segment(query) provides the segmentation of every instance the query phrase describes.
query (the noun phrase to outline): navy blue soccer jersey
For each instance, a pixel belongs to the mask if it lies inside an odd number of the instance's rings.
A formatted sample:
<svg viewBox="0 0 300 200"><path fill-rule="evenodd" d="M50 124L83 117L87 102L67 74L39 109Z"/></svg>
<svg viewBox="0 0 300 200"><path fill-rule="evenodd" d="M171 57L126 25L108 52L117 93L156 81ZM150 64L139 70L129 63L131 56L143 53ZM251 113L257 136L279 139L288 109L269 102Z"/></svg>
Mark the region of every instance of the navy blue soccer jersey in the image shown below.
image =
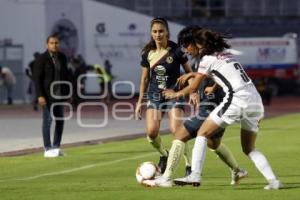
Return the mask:
<svg viewBox="0 0 300 200"><path fill-rule="evenodd" d="M161 52L151 50L147 52L143 52L142 56L141 65L143 67L150 68L150 82L148 92L155 93L159 93L165 89L174 89L178 78L180 77L180 65L184 64L188 61L187 57L178 46L177 44L171 41L168 41L168 45L167 49Z"/></svg>

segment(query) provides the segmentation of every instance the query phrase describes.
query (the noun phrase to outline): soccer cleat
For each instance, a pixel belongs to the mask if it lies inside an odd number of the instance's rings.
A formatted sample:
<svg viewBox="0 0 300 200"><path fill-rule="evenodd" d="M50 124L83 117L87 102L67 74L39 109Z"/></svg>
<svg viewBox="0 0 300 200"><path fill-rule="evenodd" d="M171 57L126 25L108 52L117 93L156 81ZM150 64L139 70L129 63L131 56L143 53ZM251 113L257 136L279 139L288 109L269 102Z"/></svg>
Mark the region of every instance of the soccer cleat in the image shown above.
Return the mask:
<svg viewBox="0 0 300 200"><path fill-rule="evenodd" d="M185 176L186 176L190 175L192 171L191 170L191 166L186 166L185 171Z"/></svg>
<svg viewBox="0 0 300 200"><path fill-rule="evenodd" d="M241 179L246 178L248 176L248 172L245 170L239 168L235 170L232 170L232 179L230 184L233 185L238 185Z"/></svg>
<svg viewBox="0 0 300 200"><path fill-rule="evenodd" d="M170 178L166 178L162 176L158 176L160 177L157 177L153 180L146 180L142 181L142 184L146 185L144 186L153 187L172 187L173 185L173 183L171 179Z"/></svg>
<svg viewBox="0 0 300 200"><path fill-rule="evenodd" d="M272 180L268 182L270 183L263 188L266 190L276 190L281 189L283 188L283 184L278 180Z"/></svg>
<svg viewBox="0 0 300 200"><path fill-rule="evenodd" d="M58 157L58 156L57 152L53 151L53 149L49 149L51 150L46 150L44 153L44 157L47 158L51 158Z"/></svg>
<svg viewBox="0 0 300 200"><path fill-rule="evenodd" d="M195 175L192 172L191 174L182 178L180 178L174 179L174 183L177 185L183 186L187 185L191 185L195 187L199 187L200 185L200 177Z"/></svg>
<svg viewBox="0 0 300 200"><path fill-rule="evenodd" d="M159 159L158 167L159 167L162 174L163 174L167 166L167 164L168 156L160 156L160 161ZM167 153L169 154L168 150Z"/></svg>

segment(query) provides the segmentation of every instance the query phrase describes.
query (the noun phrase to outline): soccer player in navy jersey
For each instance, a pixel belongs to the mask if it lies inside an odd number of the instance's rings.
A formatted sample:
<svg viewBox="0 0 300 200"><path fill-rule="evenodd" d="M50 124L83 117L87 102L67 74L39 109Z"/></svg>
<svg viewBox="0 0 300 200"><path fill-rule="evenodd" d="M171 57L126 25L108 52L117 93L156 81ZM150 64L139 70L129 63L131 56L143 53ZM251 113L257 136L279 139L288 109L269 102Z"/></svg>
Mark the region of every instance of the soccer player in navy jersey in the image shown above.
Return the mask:
<svg viewBox="0 0 300 200"><path fill-rule="evenodd" d="M146 101L146 130L147 138L150 143L160 154L159 166L163 174L165 170L168 156L168 152L161 140L159 133L160 126L163 113L168 113L170 127L170 131L173 133L179 128L182 123L182 119L184 112L183 98L176 100L168 100L163 97L162 92L165 89L173 89L176 85L177 80L180 76L180 67L183 66L185 72L191 72L191 69L187 63L188 59L177 45L175 42L169 40L170 35L168 23L164 18L154 18L151 22L150 26L151 38L142 50L142 56L141 63L142 69L139 93L139 97L136 105L135 114L136 119L141 119L141 108L145 99ZM185 150L186 169L187 173L190 173L190 154L187 146Z"/></svg>

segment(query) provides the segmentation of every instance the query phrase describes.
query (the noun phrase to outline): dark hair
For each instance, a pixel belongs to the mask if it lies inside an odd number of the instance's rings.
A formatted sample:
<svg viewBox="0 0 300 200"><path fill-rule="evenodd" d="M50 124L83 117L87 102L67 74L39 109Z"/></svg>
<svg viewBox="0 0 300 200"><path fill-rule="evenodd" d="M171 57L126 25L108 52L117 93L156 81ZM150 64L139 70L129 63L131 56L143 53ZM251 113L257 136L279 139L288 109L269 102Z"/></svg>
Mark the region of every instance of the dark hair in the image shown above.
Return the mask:
<svg viewBox="0 0 300 200"><path fill-rule="evenodd" d="M216 52L221 52L225 50L226 49L230 48L230 46L227 42L226 39L230 38L230 37L226 35L222 35L222 34L209 29L202 29L200 30L195 32L194 37L195 42L203 46L202 56L204 55L208 55L212 54Z"/></svg>
<svg viewBox="0 0 300 200"><path fill-rule="evenodd" d="M0 75L2 72L2 66L0 64Z"/></svg>
<svg viewBox="0 0 300 200"><path fill-rule="evenodd" d="M192 26L188 26L182 29L178 34L177 38L177 42L179 46L186 47L190 44L196 45L194 38L194 36L195 32L202 29L200 26L194 25Z"/></svg>
<svg viewBox="0 0 300 200"><path fill-rule="evenodd" d="M159 17L152 19L150 25L150 30L151 30L154 24L159 23L163 25L166 29L168 33L167 39L169 39L170 36L169 27L167 20L163 18ZM156 49L156 45L154 40L153 39L151 35L150 41L143 47L142 52L150 51L151 50Z"/></svg>
<svg viewBox="0 0 300 200"><path fill-rule="evenodd" d="M57 34L52 34L48 36L46 40L47 44L49 42L50 38L55 38L59 40L59 38Z"/></svg>

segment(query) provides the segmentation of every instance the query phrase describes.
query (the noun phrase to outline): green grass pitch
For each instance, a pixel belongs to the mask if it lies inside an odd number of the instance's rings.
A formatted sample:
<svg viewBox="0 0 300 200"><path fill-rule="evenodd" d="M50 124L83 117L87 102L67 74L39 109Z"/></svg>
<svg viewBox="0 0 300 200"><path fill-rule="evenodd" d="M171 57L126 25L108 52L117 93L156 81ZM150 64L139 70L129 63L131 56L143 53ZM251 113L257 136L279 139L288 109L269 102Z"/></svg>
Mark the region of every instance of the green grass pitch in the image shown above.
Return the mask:
<svg viewBox="0 0 300 200"><path fill-rule="evenodd" d="M167 188L147 188L138 184L135 179L135 171L138 164L144 161L152 161L157 162L158 156L144 138L134 140L64 149L67 156L53 159L44 159L41 153L15 157L0 157L0 200L12 199L21 200L52 200L57 199L70 200L95 199L99 200L148 199L152 200L157 199L181 199L241 200L258 200L265 199L280 200L285 199L292 200L300 199L300 118L300 114L295 114L264 120L261 125L261 129L257 142L257 149L263 152L267 157L279 179L283 182L285 189L277 191L266 191L262 189L266 183L261 174L257 171L252 163L241 151L238 126L234 126L227 129L223 140L233 151L241 167L248 169L249 177L243 180L239 186L230 186L230 171L212 152L207 151L203 178L201 187L195 188L191 186ZM177 172L176 177L184 175L184 164L182 160ZM172 138L168 135L162 137L166 145L170 146ZM192 149L193 141L189 143Z"/></svg>

